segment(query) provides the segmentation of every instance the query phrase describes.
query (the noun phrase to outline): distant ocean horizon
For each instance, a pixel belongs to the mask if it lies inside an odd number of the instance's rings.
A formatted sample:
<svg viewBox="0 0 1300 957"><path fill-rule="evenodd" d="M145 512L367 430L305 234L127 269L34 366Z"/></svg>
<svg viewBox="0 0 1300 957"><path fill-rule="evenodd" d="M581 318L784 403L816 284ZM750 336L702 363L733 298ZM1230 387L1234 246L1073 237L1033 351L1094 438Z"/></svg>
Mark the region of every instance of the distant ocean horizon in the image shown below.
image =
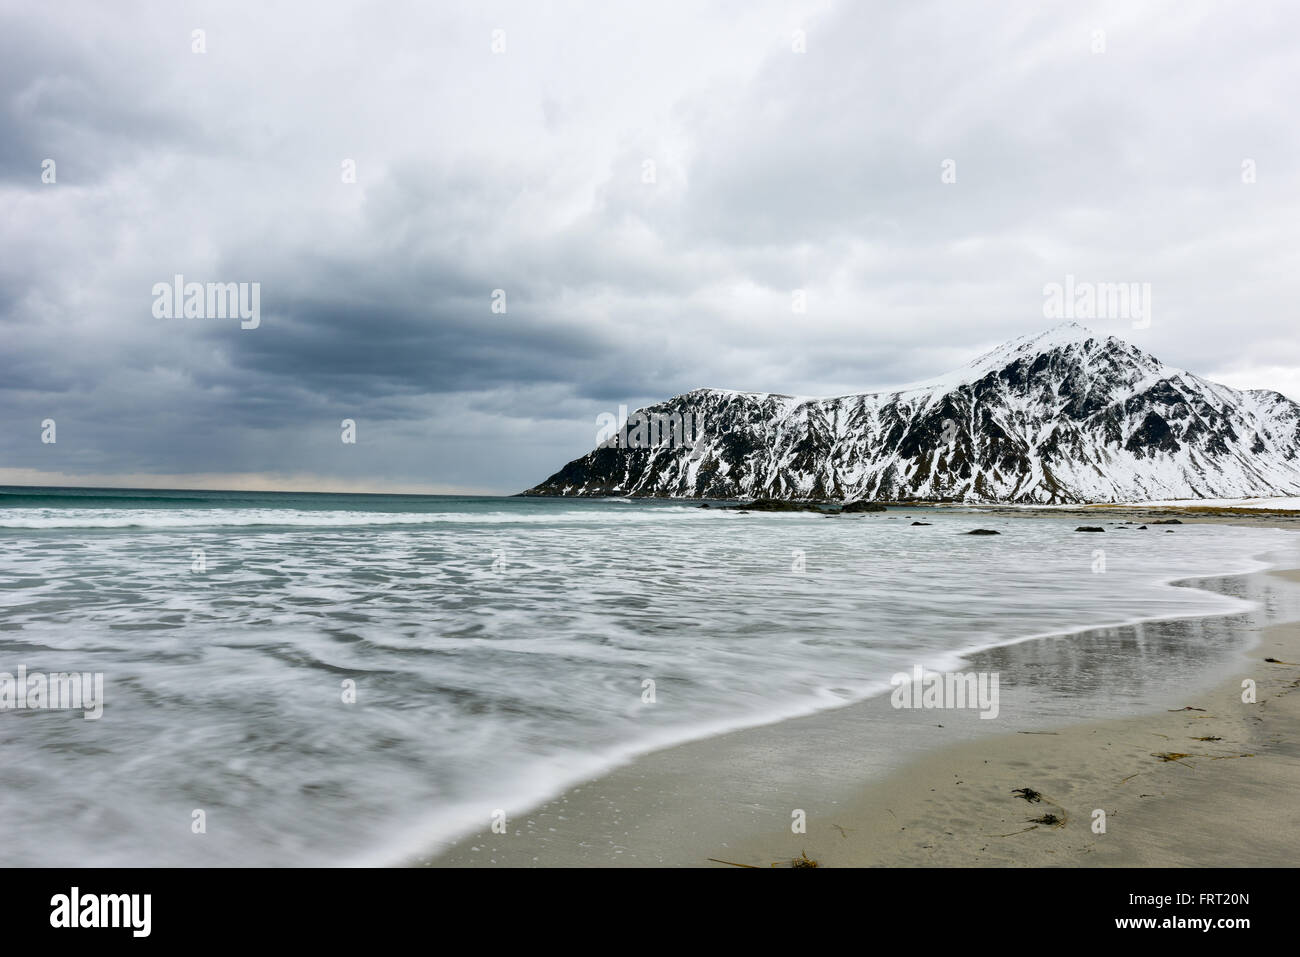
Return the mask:
<svg viewBox="0 0 1300 957"><path fill-rule="evenodd" d="M961 508L894 507L877 515L736 514L683 501L350 493L0 487L0 673L103 673L103 714L95 721L64 710L0 712L0 762L11 771L0 794L6 837L0 865L391 864L485 824L498 809L516 815L560 789L652 748L852 702L888 689L890 674L914 668L953 669L973 650L1106 625L1234 612L1243 601L1170 583L1205 576L1245 573L1298 557L1294 535L1274 529L1199 525L1078 536L1069 517L1018 518ZM1000 536L964 536L975 526L998 529Z"/></svg>
<svg viewBox="0 0 1300 957"><path fill-rule="evenodd" d="M54 507L64 504L86 504L101 500L108 505L123 504L123 499L137 504L145 502L165 507L171 504L189 503L209 507L223 507L235 502L261 500L284 505L287 497L301 497L306 505L314 498L329 497L368 499L426 499L507 498L518 497L520 493L461 492L457 493L401 492L371 490L361 491L353 490L347 491L295 489L252 489L180 487L7 485L0 484L0 507L22 505L43 505Z"/></svg>

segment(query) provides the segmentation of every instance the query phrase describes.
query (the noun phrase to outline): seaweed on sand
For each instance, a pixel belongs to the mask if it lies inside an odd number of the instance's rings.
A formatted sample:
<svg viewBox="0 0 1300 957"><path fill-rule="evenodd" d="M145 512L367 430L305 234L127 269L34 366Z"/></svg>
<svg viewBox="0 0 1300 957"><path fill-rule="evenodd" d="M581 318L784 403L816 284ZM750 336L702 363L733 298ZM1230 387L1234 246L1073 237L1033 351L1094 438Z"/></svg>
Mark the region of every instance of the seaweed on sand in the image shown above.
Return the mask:
<svg viewBox="0 0 1300 957"><path fill-rule="evenodd" d="M818 861L808 858L805 851L801 851L800 857L791 859L789 863L790 867L797 868L820 867ZM757 865L739 863L715 858L708 858L709 861L736 867L749 868L757 868ZM784 862L773 862L768 866L775 868L784 866Z"/></svg>
<svg viewBox="0 0 1300 957"><path fill-rule="evenodd" d="M1033 829L1039 825L1061 828L1065 826L1068 820L1068 814L1064 807L1046 795L1032 788L1026 787L1015 789L1011 792L1029 803L1047 803L1056 807L1060 813L1045 811L1038 817L1027 819L1032 826L1021 831L1012 833L1018 834Z"/></svg>
<svg viewBox="0 0 1300 957"><path fill-rule="evenodd" d="M1040 817L1029 819L1031 823L1057 827L1064 827L1068 818L1063 814L1059 816L1051 812L1046 812Z"/></svg>

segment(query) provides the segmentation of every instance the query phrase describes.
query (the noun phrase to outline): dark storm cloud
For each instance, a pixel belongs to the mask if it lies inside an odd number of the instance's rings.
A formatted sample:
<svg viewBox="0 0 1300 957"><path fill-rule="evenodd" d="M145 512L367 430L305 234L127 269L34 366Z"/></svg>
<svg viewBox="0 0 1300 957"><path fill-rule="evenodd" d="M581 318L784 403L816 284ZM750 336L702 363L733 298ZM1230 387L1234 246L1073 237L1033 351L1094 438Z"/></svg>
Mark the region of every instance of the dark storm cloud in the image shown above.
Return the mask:
<svg viewBox="0 0 1300 957"><path fill-rule="evenodd" d="M1286 5L1144 7L1105 2L1052 11L1033 4L807 2L708 6L669 3L650 9L514 4L456 11L434 5L292 7L74 3L9 11L0 24L0 404L0 469L103 476L252 474L511 491L533 483L594 443L596 414L703 386L808 394L844 393L934 376L1009 337L1044 328L1042 285L1064 277L1152 283L1155 313L1150 330L1097 323L1170 361L1233 383L1300 393L1292 304L1295 298L1297 16ZM261 323L154 317L152 288L179 273L190 281L260 283ZM360 423L357 448L338 442L343 417ZM39 443L39 422L58 419L58 445ZM58 184L40 182L42 159L58 161ZM507 52L491 53L491 30L506 30ZM1258 182L1242 183L1244 160L1258 163ZM792 51L793 30L806 30L807 53ZM192 52L193 30L204 29L206 53ZM955 161L956 183L940 181L944 161ZM791 310L793 290L807 295L806 313ZM500 288L508 311L489 308Z"/></svg>
<svg viewBox="0 0 1300 957"><path fill-rule="evenodd" d="M31 8L23 16L14 11L0 14L0 89L5 93L0 109L0 180L7 188L39 190L41 162L54 157L59 180L84 186L99 184L118 167L136 162L149 150L212 149L220 145L204 136L201 125L183 103L169 100L132 46L105 42L95 15L82 19L74 8L42 20L41 13L55 13Z"/></svg>

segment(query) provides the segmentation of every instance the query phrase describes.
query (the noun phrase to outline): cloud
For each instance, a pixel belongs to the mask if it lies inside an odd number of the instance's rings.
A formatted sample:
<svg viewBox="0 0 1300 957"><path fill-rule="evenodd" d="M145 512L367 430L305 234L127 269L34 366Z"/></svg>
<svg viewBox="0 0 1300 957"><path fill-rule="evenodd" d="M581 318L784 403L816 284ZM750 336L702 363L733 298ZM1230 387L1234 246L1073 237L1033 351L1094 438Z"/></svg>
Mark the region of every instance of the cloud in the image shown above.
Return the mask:
<svg viewBox="0 0 1300 957"><path fill-rule="evenodd" d="M70 4L9 10L0 24L0 337L0 460L8 469L100 479L234 475L271 485L286 475L325 485L518 491L592 445L597 414L703 386L832 395L937 375L1007 338L1044 328L1043 285L1064 279L1150 282L1154 313L1149 330L1097 324L1172 363L1231 383L1294 392L1300 351L1294 332L1297 126L1290 121L1298 14L1279 2L1241 11L1213 4L863 4L819 2L656 6L652 9L509 3L462 9L420 4L335 4L310 16L258 4ZM151 287L179 273L194 281L259 282L263 321L254 331L220 320L155 319ZM338 442L343 417L359 422L358 446ZM60 422L56 446L38 441L43 418ZM57 184L41 182L43 159L57 160ZM506 52L492 53L492 30L505 30ZM193 30L203 29L207 53L192 53ZM806 53L791 48L795 29L806 31ZM508 311L490 309L499 288Z"/></svg>

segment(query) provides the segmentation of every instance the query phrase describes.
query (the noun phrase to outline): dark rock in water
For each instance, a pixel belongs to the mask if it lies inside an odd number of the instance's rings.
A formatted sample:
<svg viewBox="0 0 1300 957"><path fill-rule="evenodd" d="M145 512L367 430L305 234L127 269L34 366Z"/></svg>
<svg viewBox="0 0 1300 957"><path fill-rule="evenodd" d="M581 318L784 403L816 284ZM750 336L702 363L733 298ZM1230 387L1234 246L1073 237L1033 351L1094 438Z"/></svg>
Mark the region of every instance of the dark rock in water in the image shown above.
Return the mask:
<svg viewBox="0 0 1300 957"><path fill-rule="evenodd" d="M1148 526L1144 525L1138 527L1138 530L1148 530Z"/></svg>
<svg viewBox="0 0 1300 957"><path fill-rule="evenodd" d="M919 522L921 521L915 521L910 524L914 527L917 526L929 526L933 523Z"/></svg>
<svg viewBox="0 0 1300 957"><path fill-rule="evenodd" d="M700 508L707 509L711 507L708 503L702 503L700 504L695 507Z"/></svg>
<svg viewBox="0 0 1300 957"><path fill-rule="evenodd" d="M758 499L742 505L722 506L723 509L742 511L787 512L793 512L808 511L819 512L823 511L818 504L807 502L800 502L772 499Z"/></svg>
<svg viewBox="0 0 1300 957"><path fill-rule="evenodd" d="M975 529L964 534L973 535L998 535L1001 533L995 530L983 529Z"/></svg>
<svg viewBox="0 0 1300 957"><path fill-rule="evenodd" d="M1152 522L1151 524L1158 525L1179 525L1183 524L1181 521L1175 518L1158 520Z"/></svg>
<svg viewBox="0 0 1300 957"><path fill-rule="evenodd" d="M880 512L886 511L886 507L877 503L863 500L846 503L842 506L842 511L847 513Z"/></svg>
<svg viewBox="0 0 1300 957"><path fill-rule="evenodd" d="M1105 528L1094 526L1080 526L1075 529L1076 532L1104 532Z"/></svg>

